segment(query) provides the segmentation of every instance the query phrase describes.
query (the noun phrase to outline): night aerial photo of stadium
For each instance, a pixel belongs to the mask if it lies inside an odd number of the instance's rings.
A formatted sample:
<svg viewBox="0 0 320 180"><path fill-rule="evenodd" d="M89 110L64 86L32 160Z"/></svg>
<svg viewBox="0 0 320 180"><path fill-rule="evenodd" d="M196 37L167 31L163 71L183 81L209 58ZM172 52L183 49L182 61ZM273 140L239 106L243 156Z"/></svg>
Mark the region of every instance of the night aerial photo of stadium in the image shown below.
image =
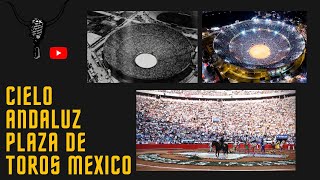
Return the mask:
<svg viewBox="0 0 320 180"><path fill-rule="evenodd" d="M136 163L137 171L295 171L296 165L296 90L291 90L136 90Z"/></svg>
<svg viewBox="0 0 320 180"><path fill-rule="evenodd" d="M203 83L239 83L243 82L252 83L307 83L306 49L307 39L307 15L306 11L210 11L204 11L202 15L202 45L203 49L202 66L202 79Z"/></svg>
<svg viewBox="0 0 320 180"><path fill-rule="evenodd" d="M133 83L137 82L148 83L152 82L169 83L198 83L198 25L197 21L198 15L198 11L87 11L87 83Z"/></svg>

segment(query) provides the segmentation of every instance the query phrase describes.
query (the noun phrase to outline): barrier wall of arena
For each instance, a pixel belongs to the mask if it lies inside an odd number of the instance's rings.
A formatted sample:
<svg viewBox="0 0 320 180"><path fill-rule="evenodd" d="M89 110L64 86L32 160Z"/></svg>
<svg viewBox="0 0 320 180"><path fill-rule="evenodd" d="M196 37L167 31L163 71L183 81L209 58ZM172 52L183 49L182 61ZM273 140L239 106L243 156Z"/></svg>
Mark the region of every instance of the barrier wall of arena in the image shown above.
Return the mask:
<svg viewBox="0 0 320 180"><path fill-rule="evenodd" d="M136 144L136 149L208 149L209 147L209 145L207 144ZM287 150L289 145L291 150L292 148L293 150L293 145L290 145L286 144L282 147ZM272 145L271 144L267 144L265 147L266 150L271 149L272 149ZM245 149L245 145L244 144L240 144L238 148L239 149ZM229 149L233 148L233 144L228 144ZM260 145L258 145L259 150L260 149ZM250 149L250 146L249 147Z"/></svg>

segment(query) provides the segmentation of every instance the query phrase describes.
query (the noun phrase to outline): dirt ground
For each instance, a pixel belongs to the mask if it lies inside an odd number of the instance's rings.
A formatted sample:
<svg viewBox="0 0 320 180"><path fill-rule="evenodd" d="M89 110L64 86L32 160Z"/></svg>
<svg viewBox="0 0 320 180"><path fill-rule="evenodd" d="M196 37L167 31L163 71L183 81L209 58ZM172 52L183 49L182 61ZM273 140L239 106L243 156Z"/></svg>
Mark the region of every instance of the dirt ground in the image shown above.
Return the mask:
<svg viewBox="0 0 320 180"><path fill-rule="evenodd" d="M170 164L154 162L146 161L136 158L136 170L139 171L295 171L296 169L295 165L277 166L253 166L249 167L237 166L228 167L224 166L208 166L186 165ZM276 151L275 154L285 154L289 156L286 158L265 158L251 157L234 160L209 159L205 159L205 161L226 161L231 162L264 161L290 160L295 160L295 151L284 151L282 152ZM142 154L153 153L157 153L161 157L180 160L187 160L189 159L181 155L173 154L179 152L189 152L195 150L137 150L137 156ZM209 150L197 150L195 151L201 151L206 152ZM266 152L269 153L271 152Z"/></svg>

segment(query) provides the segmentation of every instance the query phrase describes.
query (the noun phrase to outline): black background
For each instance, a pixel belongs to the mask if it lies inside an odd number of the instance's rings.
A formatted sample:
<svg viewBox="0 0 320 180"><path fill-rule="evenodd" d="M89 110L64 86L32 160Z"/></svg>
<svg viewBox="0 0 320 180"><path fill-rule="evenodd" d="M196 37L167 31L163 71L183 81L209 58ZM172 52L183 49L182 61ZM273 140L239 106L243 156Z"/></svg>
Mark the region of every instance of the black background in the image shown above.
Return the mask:
<svg viewBox="0 0 320 180"><path fill-rule="evenodd" d="M237 1L225 0L221 1L209 0L186 1L174 0L149 1L145 0L126 1L122 0L111 1L107 0L71 0L65 10L64 14L58 22L46 30L45 38L41 41L41 56L40 60L34 60L32 52L33 47L32 42L28 35L28 30L16 20L11 9L6 4L0 4L0 83L0 132L0 149L1 153L0 168L1 178L8 178L7 171L7 163L5 159L5 112L9 107L5 107L5 88L9 85L37 85L41 88L45 85L51 85L53 89L54 106L48 108L82 108L82 113L80 122L86 134L86 154L119 155L130 155L133 159L132 166L133 170L132 174L125 177L138 178L142 177L149 178L160 177L184 178L194 174L196 178L217 178L221 176L233 178L257 178L248 175L270 178L288 178L307 175L315 171L317 166L311 164L316 161L318 152L312 146L317 144L317 122L319 79L317 71L319 64L319 51L317 45L319 38L319 11L314 3L303 1L270 0L266 1L250 0ZM307 48L308 84L302 84L86 84L86 14L87 10L193 10L197 11L206 10L303 10L308 11L308 41ZM297 172L292 172L161 172L135 172L135 93L135 89L297 89ZM19 12L26 20L30 20L34 17L39 17L48 20L55 16L64 0L12 0ZM50 46L65 46L69 48L69 56L67 61L53 61L49 59L49 50ZM66 162L64 165L59 176L64 176L66 172ZM84 178L105 178L104 176L86 177ZM61 153L62 158L66 157L66 153ZM68 178L80 178L75 175Z"/></svg>

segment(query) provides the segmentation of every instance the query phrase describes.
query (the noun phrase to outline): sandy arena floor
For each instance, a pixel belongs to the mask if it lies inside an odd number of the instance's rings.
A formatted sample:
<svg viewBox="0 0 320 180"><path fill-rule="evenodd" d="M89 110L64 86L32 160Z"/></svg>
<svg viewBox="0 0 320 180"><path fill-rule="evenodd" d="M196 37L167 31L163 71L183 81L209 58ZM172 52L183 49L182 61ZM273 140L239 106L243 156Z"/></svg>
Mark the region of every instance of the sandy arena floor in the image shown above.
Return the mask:
<svg viewBox="0 0 320 180"><path fill-rule="evenodd" d="M174 160L190 160L189 158L177 153L186 152L192 152L192 150L137 150L136 167L136 171L296 171L296 165L281 165L259 166L217 166L207 165L203 166L197 165L184 165L171 163L157 162L148 161L138 158L139 155L150 154L158 154L160 158L168 158ZM199 160L192 160L194 161L219 162L235 162L239 163L254 162L262 162L267 161L271 162L290 160L295 160L295 151L285 151L281 152L277 151L275 153L267 152L267 154L287 155L287 158L277 158L245 157L238 159L221 159L207 158L203 158ZM209 150L205 149L206 150L194 150L194 152L206 152Z"/></svg>

